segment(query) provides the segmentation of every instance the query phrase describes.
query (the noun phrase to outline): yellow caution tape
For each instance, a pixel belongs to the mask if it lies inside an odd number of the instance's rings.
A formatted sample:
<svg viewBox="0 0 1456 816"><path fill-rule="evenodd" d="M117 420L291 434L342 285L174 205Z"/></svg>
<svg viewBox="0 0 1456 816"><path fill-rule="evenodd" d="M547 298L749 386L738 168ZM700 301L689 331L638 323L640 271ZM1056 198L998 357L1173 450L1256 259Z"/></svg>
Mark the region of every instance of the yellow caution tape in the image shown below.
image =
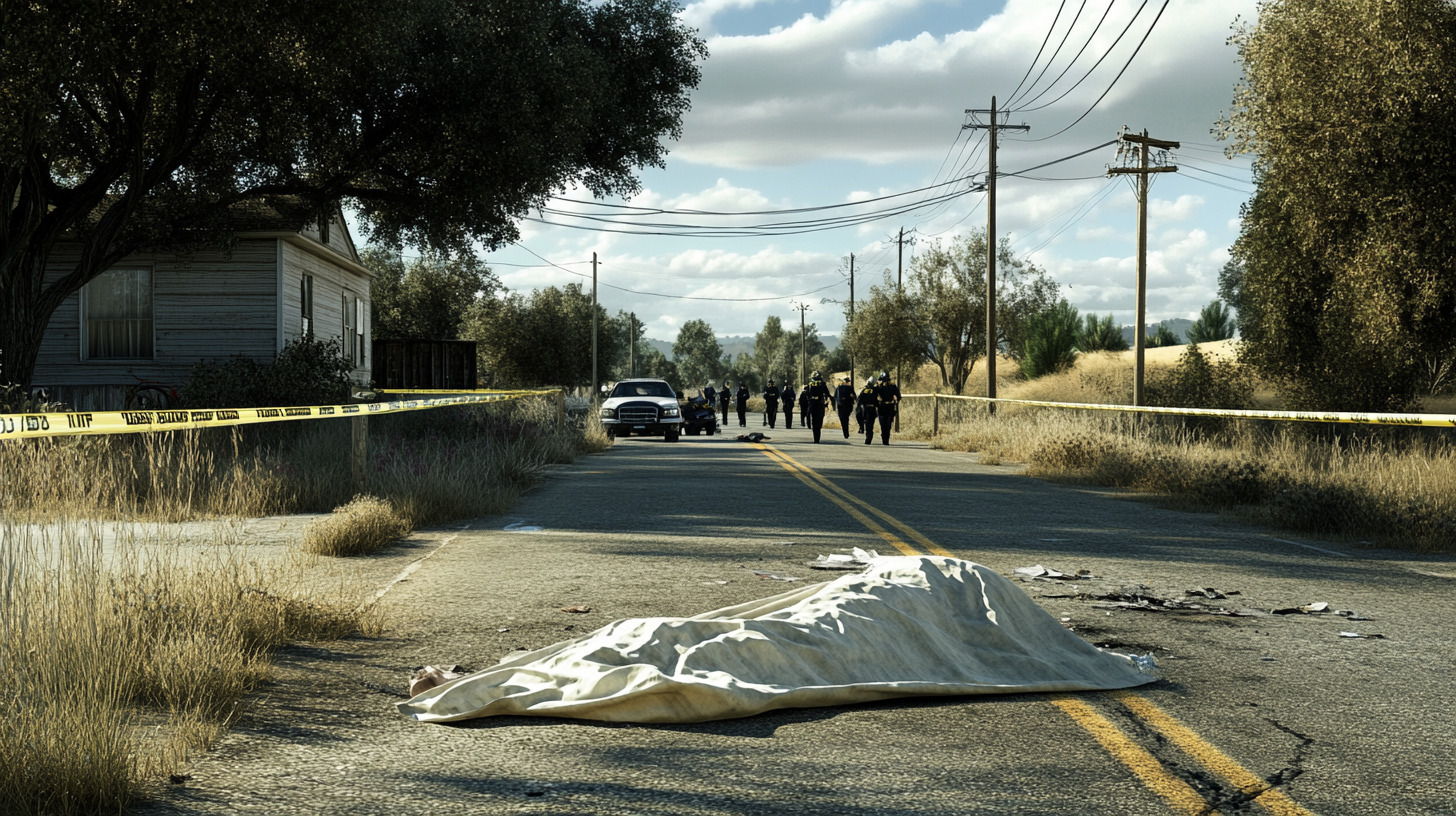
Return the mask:
<svg viewBox="0 0 1456 816"><path fill-rule="evenodd" d="M1385 425L1419 427L1456 427L1456 415L1448 414L1319 412L1161 407L1056 402L939 394L906 394L902 398L931 398L1001 403L1043 407L1191 416L1200 416L1311 422Z"/></svg>
<svg viewBox="0 0 1456 816"><path fill-rule="evenodd" d="M499 392L478 392L453 396L360 404L258 408L139 411L0 414L0 440L66 436L156 432L304 420L378 415L459 405L506 401L555 393L551 391L503 391Z"/></svg>

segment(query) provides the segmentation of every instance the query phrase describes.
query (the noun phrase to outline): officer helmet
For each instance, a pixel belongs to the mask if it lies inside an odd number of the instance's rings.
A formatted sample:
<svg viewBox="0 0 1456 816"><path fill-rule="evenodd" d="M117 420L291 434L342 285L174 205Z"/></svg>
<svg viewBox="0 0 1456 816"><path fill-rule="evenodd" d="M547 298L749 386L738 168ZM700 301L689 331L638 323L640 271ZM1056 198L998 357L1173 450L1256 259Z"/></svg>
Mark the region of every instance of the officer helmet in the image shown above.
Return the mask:
<svg viewBox="0 0 1456 816"><path fill-rule="evenodd" d="M769 379L767 382L768 385L774 385L775 381L773 379Z"/></svg>
<svg viewBox="0 0 1456 816"><path fill-rule="evenodd" d="M817 369L811 373L811 378L816 380L821 379L821 374Z"/></svg>
<svg viewBox="0 0 1456 816"><path fill-rule="evenodd" d="M873 386L875 383L875 376L869 376L866 381L866 386Z"/></svg>
<svg viewBox="0 0 1456 816"><path fill-rule="evenodd" d="M888 382L890 378L889 377L888 372L882 372L878 378L881 382Z"/></svg>

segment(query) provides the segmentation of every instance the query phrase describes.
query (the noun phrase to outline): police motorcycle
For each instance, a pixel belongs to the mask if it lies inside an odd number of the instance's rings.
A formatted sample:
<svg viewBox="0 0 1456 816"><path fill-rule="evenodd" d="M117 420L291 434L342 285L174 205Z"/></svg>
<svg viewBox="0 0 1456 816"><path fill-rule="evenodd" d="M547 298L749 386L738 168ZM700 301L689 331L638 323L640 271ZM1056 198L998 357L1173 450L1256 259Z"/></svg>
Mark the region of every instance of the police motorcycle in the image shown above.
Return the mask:
<svg viewBox="0 0 1456 816"><path fill-rule="evenodd" d="M696 435L700 433L710 436L718 432L718 416L713 405L701 394L688 399L682 410L682 432L689 435Z"/></svg>

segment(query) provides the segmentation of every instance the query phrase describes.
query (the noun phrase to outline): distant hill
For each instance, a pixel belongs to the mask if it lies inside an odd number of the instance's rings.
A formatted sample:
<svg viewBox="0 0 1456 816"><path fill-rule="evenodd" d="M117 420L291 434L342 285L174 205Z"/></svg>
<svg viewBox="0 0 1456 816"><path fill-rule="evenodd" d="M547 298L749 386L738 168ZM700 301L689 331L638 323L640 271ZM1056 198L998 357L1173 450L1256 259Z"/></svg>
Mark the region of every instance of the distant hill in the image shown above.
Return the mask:
<svg viewBox="0 0 1456 816"><path fill-rule="evenodd" d="M726 336L717 338L720 346L734 361L742 353L753 354L754 336L749 336ZM672 359L672 341L665 341L647 337L644 341L657 349L668 359ZM839 347L839 337L832 335L820 335L820 339L830 352Z"/></svg>
<svg viewBox="0 0 1456 816"><path fill-rule="evenodd" d="M1178 336L1180 343L1186 341L1187 334L1195 321L1180 318L1163 321ZM1136 337L1133 325L1122 326L1122 335L1129 345L1133 346ZM1156 332L1158 323L1147 324L1144 335L1149 336Z"/></svg>

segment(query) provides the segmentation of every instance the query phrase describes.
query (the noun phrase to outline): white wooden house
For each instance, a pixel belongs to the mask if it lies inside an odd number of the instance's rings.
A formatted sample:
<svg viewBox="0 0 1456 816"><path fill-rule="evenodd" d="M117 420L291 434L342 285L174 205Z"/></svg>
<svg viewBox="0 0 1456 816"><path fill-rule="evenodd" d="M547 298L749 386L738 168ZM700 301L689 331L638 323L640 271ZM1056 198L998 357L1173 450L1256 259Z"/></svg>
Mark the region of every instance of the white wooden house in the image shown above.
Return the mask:
<svg viewBox="0 0 1456 816"><path fill-rule="evenodd" d="M367 386L370 375L370 272L360 264L356 247L339 211L331 219L305 224L270 210L249 216L248 227L229 251L197 249L184 253L159 252L130 256L65 301L48 323L32 384L46 389L50 399L66 403L76 410L121 410L134 400L138 386L156 385L164 391L181 390L193 365L200 360L239 355L270 362L286 343L311 331L315 337L337 339L354 364L353 381ZM60 247L51 262L58 275L73 260L80 247Z"/></svg>

